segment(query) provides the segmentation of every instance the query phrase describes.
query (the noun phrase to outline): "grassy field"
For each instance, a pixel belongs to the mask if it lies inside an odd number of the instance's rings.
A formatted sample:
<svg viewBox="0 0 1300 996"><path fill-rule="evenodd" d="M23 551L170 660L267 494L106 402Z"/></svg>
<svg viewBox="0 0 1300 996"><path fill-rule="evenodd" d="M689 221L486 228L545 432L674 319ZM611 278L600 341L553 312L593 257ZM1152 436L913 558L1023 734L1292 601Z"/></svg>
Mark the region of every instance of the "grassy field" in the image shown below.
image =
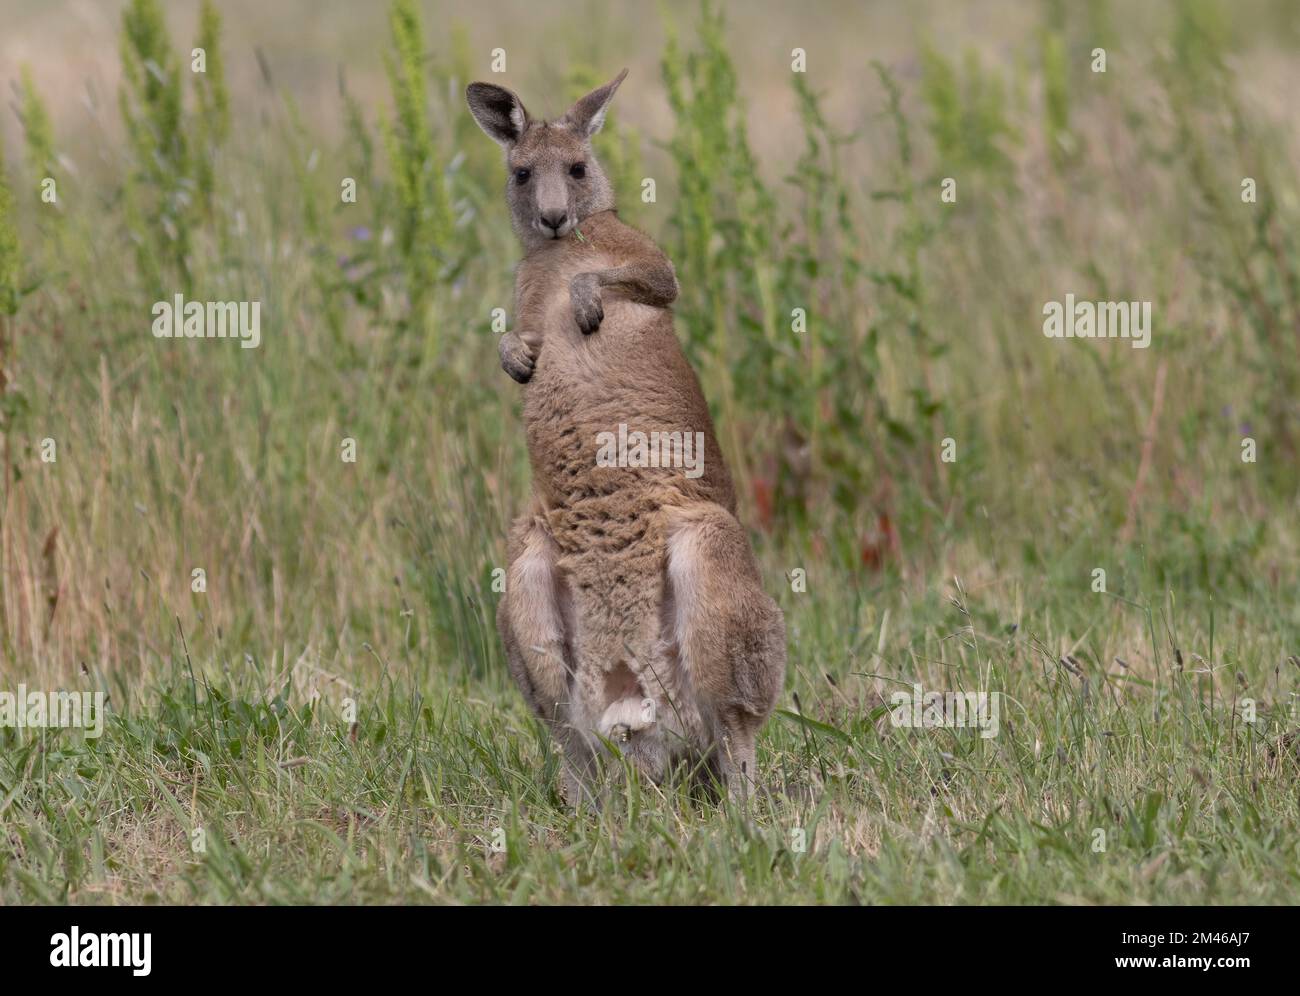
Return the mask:
<svg viewBox="0 0 1300 996"><path fill-rule="evenodd" d="M16 94L0 166L0 688L103 690L109 705L103 735L0 727L0 903L1284 903L1300 885L1300 602L1300 134L1291 93L1300 82L1300 16L1282 0L1119 3L817 4L818 18L686 2L598 17L585 5L394 3L387 20L371 5L167 4L136 0L96 6L18 3L3 51ZM468 79L500 80L548 114L632 64L597 147L618 185L624 216L661 240L682 278L677 330L706 388L767 586L786 614L791 665L784 697L758 743L763 791L739 808L692 799L685 783L627 785L599 814L571 812L558 797L559 760L508 678L493 620L507 527L529 488L517 386L498 369L492 309L510 309L514 261L499 154L468 117L461 95ZM174 298L261 301L261 345L154 338L151 305ZM1065 298L1153 302L1152 345L1045 338L1043 304ZM889 696L914 687L1001 695L998 733L894 726Z"/></svg>

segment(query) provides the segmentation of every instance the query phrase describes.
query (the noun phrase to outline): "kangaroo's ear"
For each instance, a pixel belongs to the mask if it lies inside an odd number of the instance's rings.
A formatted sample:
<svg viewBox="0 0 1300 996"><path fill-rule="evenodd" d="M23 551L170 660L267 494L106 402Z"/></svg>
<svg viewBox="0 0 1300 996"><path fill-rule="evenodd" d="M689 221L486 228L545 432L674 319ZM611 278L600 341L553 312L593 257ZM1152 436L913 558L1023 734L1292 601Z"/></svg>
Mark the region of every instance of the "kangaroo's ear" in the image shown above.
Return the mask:
<svg viewBox="0 0 1300 996"><path fill-rule="evenodd" d="M507 149L519 140L529 123L529 117L522 103L514 93L501 86L475 81L467 87L466 97L469 108L476 121L486 134Z"/></svg>
<svg viewBox="0 0 1300 996"><path fill-rule="evenodd" d="M573 127L583 137L589 138L599 132L603 125L607 109L615 93L629 71L625 68L613 80L583 97L574 104L564 116L563 120Z"/></svg>

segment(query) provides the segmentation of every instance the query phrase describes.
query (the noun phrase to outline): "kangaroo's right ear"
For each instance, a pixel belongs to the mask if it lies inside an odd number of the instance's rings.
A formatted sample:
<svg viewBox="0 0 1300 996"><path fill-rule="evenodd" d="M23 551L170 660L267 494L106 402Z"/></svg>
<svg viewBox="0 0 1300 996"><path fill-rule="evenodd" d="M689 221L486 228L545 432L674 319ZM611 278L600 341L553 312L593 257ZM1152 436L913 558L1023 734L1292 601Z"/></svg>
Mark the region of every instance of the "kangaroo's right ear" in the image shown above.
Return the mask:
<svg viewBox="0 0 1300 996"><path fill-rule="evenodd" d="M474 81L467 88L466 97L469 108L478 124L487 135L507 149L519 140L529 123L529 117L521 101L512 91L498 85Z"/></svg>
<svg viewBox="0 0 1300 996"><path fill-rule="evenodd" d="M608 106L629 71L625 68L610 82L586 95L575 103L562 119L574 127L582 137L589 139L602 129Z"/></svg>

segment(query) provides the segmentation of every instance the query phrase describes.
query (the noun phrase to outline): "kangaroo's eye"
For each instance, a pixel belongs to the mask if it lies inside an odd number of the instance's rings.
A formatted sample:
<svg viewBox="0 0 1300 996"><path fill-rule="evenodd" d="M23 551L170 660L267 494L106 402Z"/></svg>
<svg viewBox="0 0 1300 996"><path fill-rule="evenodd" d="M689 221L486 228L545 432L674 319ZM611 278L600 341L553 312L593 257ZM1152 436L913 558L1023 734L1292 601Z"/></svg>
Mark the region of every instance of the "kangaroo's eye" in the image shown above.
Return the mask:
<svg viewBox="0 0 1300 996"><path fill-rule="evenodd" d="M531 170L524 168L516 170L514 175L517 183L521 185L526 184L531 175Z"/></svg>
<svg viewBox="0 0 1300 996"><path fill-rule="evenodd" d="M576 179L581 179L585 177L586 169L584 163L576 163L571 168L569 172L572 177Z"/></svg>

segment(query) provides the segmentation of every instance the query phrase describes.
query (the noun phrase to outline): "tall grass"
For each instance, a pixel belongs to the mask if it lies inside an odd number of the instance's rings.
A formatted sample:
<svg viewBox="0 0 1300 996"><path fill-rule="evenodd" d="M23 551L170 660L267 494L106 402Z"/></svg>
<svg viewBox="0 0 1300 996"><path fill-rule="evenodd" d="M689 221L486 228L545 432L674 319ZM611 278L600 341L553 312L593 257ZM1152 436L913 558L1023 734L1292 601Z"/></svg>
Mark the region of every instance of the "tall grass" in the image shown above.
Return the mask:
<svg viewBox="0 0 1300 996"><path fill-rule="evenodd" d="M882 65L866 125L849 134L828 122L818 80L791 73L798 152L788 177L769 177L753 150L723 14L706 4L687 41L673 27L662 64L674 128L666 138L662 206L639 203L637 135L612 122L610 156L619 185L663 241L682 274L681 333L715 407L751 522L777 562L822 561L868 589L977 556L1144 564L1156 577L1229 580L1282 568L1297 542L1290 519L1259 514L1294 498L1297 295L1293 181L1279 145L1235 96L1214 49L1196 7L1175 24L1173 52L1130 89L1096 86L1045 115L1006 97L1010 84L975 57L923 49L919 85L910 90ZM210 594L205 620L225 631L258 632L288 582L325 597L278 610L277 634L289 633L285 610L307 615L298 639L333 640L394 577L416 576L482 600L481 579L501 558L502 522L518 505L526 467L509 385L494 375L489 311L509 305L512 246L499 203L499 164L457 106L470 66L463 38L431 55L414 4L392 7L391 103L366 110L341 87L346 142L328 149L269 83L260 141L220 152L229 128L217 15L205 7L199 37L209 56L189 102L159 6L134 0L124 13L122 114L130 140L120 163L120 196L78 204L81 238L34 276L48 280L11 322L8 393L39 404L46 433L61 434L66 463L20 465L32 502L12 532L42 538L62 523L54 564L64 605L47 650L19 633L12 596L4 634L16 657L66 663L75 656L138 668L141 631L164 656L176 600L143 628L135 613L167 592L190 604L184 584L145 596L140 577L183 579L198 556L225 563L240 586ZM265 301L276 331L258 352L178 349L140 335L140 301L189 287ZM1080 297L1156 298L1157 343L1146 353L1112 342L1061 348L1037 335L1041 302L1069 291ZM1135 122L1077 150L1065 176L1033 169L1088 123L1119 115ZM455 555L437 571L411 552L409 531L433 523ZM57 151L29 81L29 162L48 164ZM1148 419L1159 439L1141 489L1134 487ZM109 280L101 263L130 244L137 267ZM1065 18L1050 29L1077 58L1085 31ZM1046 103L1079 78L1047 61ZM1156 366L1181 386L1150 412ZM1240 204L1238 176L1251 172L1262 190L1258 205ZM1242 434L1256 436L1263 457L1253 466L1238 459ZM22 199L19 227L39 222L48 206ZM359 179L357 204L339 198L338 173ZM881 167L866 177L853 168L868 143ZM360 464L337 460L343 437L360 441ZM440 654L464 654L465 633L431 645ZM1159 94L1175 112L1164 121L1141 109ZM92 349L61 350L62 337L90 335ZM943 178L957 178L957 203L940 202ZM599 77L584 68L568 82L571 94ZM959 458L944 464L939 446L951 437ZM1133 506L1133 547L1118 542ZM18 283L12 261L6 277L12 312ZM198 501L206 487L241 501ZM289 542L310 535L334 551ZM13 342L32 338L21 366ZM490 658L496 641L475 631Z"/></svg>

